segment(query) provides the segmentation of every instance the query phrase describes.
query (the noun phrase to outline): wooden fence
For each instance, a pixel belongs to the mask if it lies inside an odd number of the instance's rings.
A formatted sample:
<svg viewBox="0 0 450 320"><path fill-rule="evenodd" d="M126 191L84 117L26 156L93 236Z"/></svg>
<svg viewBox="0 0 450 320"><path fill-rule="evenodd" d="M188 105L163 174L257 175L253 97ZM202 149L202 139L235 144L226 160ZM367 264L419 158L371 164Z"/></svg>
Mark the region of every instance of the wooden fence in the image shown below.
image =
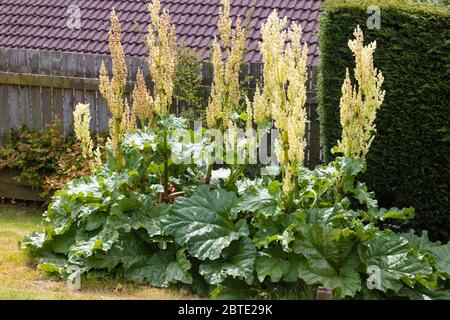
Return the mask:
<svg viewBox="0 0 450 320"><path fill-rule="evenodd" d="M111 60L109 56L83 53L72 53L49 51L0 48L0 137L12 128L19 128L24 125L41 130L56 119L62 120L64 133L72 132L73 128L73 109L76 104L81 102L90 104L92 121L91 130L95 133L106 132L108 128L109 112L106 102L98 90L100 65L104 60L109 74L111 70ZM316 111L317 104L314 92L314 84L316 77L316 68L310 70L310 75L308 83L308 118L312 121L308 124L307 133L308 149L306 153L306 162L312 168L321 161L321 154L320 131ZM145 57L126 57L129 74L129 79L135 79L138 68L143 69L147 84L151 82ZM244 75L252 75L249 85L254 88L256 79L261 79L261 64L248 64L242 71ZM203 81L205 86L210 86L212 79L211 64L205 63L202 69ZM185 106L175 98L171 111L178 115ZM133 82L129 82L125 94L130 102Z"/></svg>

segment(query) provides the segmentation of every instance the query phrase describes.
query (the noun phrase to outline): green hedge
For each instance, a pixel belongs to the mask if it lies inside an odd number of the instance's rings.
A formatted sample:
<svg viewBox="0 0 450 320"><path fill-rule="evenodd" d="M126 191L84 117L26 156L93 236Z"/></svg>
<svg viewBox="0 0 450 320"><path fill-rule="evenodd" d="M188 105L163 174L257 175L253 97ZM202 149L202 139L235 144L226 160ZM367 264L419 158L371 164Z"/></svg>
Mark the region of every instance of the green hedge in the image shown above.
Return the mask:
<svg viewBox="0 0 450 320"><path fill-rule="evenodd" d="M367 30L367 6L375 2L363 0L356 1L333 0L324 4L325 11L321 17L320 34L319 100L319 112L323 136L325 158L328 162L332 157L330 150L340 137L339 107L340 91L346 67L353 68L353 58L347 44L357 23L363 29L367 43L376 39L375 63L385 77L384 87L386 94L384 102L378 114L376 122L378 132L368 155L367 183L376 193L381 205L402 207L410 205L416 207L416 216L412 227L430 230L433 238L450 239L450 203L449 199L450 161L449 129L450 115L450 11L427 5L412 4L406 1L375 1L381 10L381 30Z"/></svg>

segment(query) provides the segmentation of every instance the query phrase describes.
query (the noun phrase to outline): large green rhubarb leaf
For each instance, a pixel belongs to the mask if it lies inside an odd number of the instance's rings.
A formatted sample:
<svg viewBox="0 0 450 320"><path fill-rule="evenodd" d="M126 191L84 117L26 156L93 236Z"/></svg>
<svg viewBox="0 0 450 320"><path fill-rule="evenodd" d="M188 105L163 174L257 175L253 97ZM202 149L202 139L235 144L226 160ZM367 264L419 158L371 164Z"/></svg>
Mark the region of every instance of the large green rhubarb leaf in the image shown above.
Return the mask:
<svg viewBox="0 0 450 320"><path fill-rule="evenodd" d="M274 247L260 252L255 262L255 267L258 279L262 283L266 277L270 277L271 282L278 282L282 279L288 282L292 282L298 280L298 272L297 272L301 259L298 255L290 254L284 252L278 248Z"/></svg>
<svg viewBox="0 0 450 320"><path fill-rule="evenodd" d="M250 239L246 238L243 238L238 241L233 242L229 247L224 250L223 254L223 258L217 260L204 262L200 267L199 271L210 284L220 284L229 276L236 278L241 278L245 280L248 285L252 284L253 280L253 276L254 264L256 256L256 248Z"/></svg>
<svg viewBox="0 0 450 320"><path fill-rule="evenodd" d="M280 214L281 210L279 205L280 201L280 197L275 194L271 194L268 189L261 186L252 188L243 194L239 201L238 205L233 209L236 211L242 211L254 213L258 213L266 217L276 216Z"/></svg>
<svg viewBox="0 0 450 320"><path fill-rule="evenodd" d="M440 246L442 244L439 242L433 242L429 240L428 235L428 231L424 230L422 232L420 236L417 235L414 230L411 230L407 233L403 233L402 236L410 241L416 248L422 252L428 252L431 248Z"/></svg>
<svg viewBox="0 0 450 320"><path fill-rule="evenodd" d="M150 237L160 234L160 229L156 221L149 216L144 213L141 209L136 210L136 211L129 214L125 213L117 214L111 214L108 220L108 226L109 226L115 229L122 229L126 232L130 232L131 229L137 230L141 229L145 229Z"/></svg>
<svg viewBox="0 0 450 320"><path fill-rule="evenodd" d="M294 231L297 226L303 223L304 219L300 212L299 214L281 215L277 216L275 221L269 218L266 218L262 216L254 218L252 222L257 231L253 237L253 241L259 249L263 247L267 249L272 242L279 242L282 246L283 250L287 252L291 252L290 243L295 240Z"/></svg>
<svg viewBox="0 0 450 320"><path fill-rule="evenodd" d="M128 280L132 280L141 283L147 283L153 286L160 287L168 287L170 283L182 282L188 284L192 284L192 277L188 272L191 267L189 260L185 257L184 250L180 249L176 254L171 250L157 252L150 258L145 266L132 269L132 270L126 274Z"/></svg>
<svg viewBox="0 0 450 320"><path fill-rule="evenodd" d="M27 249L25 250L35 251L42 248L44 245L46 238L46 233L44 232L33 232L33 233L23 239L19 244L21 249Z"/></svg>
<svg viewBox="0 0 450 320"><path fill-rule="evenodd" d="M126 148L131 149L136 148L141 151L147 148L150 149L155 150L156 148L154 140L155 140L155 134L148 127L145 131L139 130L132 133L128 133L124 135L123 146Z"/></svg>
<svg viewBox="0 0 450 320"><path fill-rule="evenodd" d="M124 234L122 238L107 252L99 251L95 252L92 256L87 259L87 264L96 269L107 269L110 271L114 269L119 263L123 265L124 269L128 270L137 266L144 266L152 252L140 238L129 232L129 234Z"/></svg>
<svg viewBox="0 0 450 320"><path fill-rule="evenodd" d="M68 183L68 184L64 190L65 194L78 197L88 201L96 200L100 200L102 197L102 191L101 186L95 176L90 177L85 177L78 179L76 179Z"/></svg>
<svg viewBox="0 0 450 320"><path fill-rule="evenodd" d="M396 295L406 297L412 300L450 300L450 291L444 289L436 290L431 290L426 288L422 286L417 286L413 289L407 287L403 287Z"/></svg>
<svg viewBox="0 0 450 320"><path fill-rule="evenodd" d="M228 278L221 284L217 285L215 289L211 292L211 298L215 300L243 300L248 299L255 296L258 291L254 288L247 285L244 281L237 279L232 278Z"/></svg>
<svg viewBox="0 0 450 320"><path fill-rule="evenodd" d="M186 244L191 255L201 260L209 259L214 260L220 257L222 250L229 246L231 242L249 234L248 226L245 220L239 220L235 225L232 220L231 207L236 200L236 195L223 189L211 189L206 186L200 186L191 198L182 197L177 198L173 208L168 215L161 217L161 223L164 234L174 236L176 242L182 245Z"/></svg>
<svg viewBox="0 0 450 320"><path fill-rule="evenodd" d="M436 265L439 272L446 275L448 277L450 277L450 243L449 241L446 245L436 246L429 249L429 252L433 255L436 260Z"/></svg>
<svg viewBox="0 0 450 320"><path fill-rule="evenodd" d="M303 239L296 240L294 243L294 251L299 254L303 255L306 259L300 263L298 269L299 277L304 280L307 284L312 285L319 284L334 289L336 297L354 296L361 288L361 280L358 271L360 267L361 263L357 253L355 240L350 237L345 237L339 230L320 225L309 225L302 228Z"/></svg>
<svg viewBox="0 0 450 320"><path fill-rule="evenodd" d="M390 289L397 293L403 286L404 282L412 288L419 277L422 279L431 275L433 271L431 267L412 254L411 248L407 239L395 233L386 231L387 232L379 232L371 239L361 243L358 248L359 254L363 262L368 266L373 266L380 269L380 278L379 289L384 292Z"/></svg>
<svg viewBox="0 0 450 320"><path fill-rule="evenodd" d="M402 234L402 236L408 239L421 253L426 255L431 258L433 266L436 269L443 275L450 278L450 241L445 245L441 245L440 241L436 242L429 241L427 230L423 230L420 237L412 230L407 233Z"/></svg>
<svg viewBox="0 0 450 320"><path fill-rule="evenodd" d="M99 250L106 252L116 243L119 237L119 234L117 230L109 229L104 229L95 236L87 240L79 240L74 243L70 248L68 254L69 262L75 264L82 264L84 260L88 258L94 254L97 250Z"/></svg>

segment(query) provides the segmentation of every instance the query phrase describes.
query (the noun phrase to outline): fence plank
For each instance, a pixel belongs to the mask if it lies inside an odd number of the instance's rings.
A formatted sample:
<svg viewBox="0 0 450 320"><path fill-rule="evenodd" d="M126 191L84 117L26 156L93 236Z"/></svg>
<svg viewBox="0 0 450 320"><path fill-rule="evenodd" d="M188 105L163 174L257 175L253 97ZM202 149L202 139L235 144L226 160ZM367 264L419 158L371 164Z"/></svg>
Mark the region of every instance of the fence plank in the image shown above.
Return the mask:
<svg viewBox="0 0 450 320"><path fill-rule="evenodd" d="M84 54L74 53L73 56L73 64L75 69L73 74L72 75L72 76L79 77L84 77L85 75L85 69Z"/></svg>
<svg viewBox="0 0 450 320"><path fill-rule="evenodd" d="M72 89L63 89L63 120L64 118L63 126L64 132L65 134L70 133L73 129L73 119L74 97L74 90Z"/></svg>
<svg viewBox="0 0 450 320"><path fill-rule="evenodd" d="M128 77L129 80L134 81L136 80L137 70L139 66L140 68L140 59L135 57L128 57L127 59Z"/></svg>
<svg viewBox="0 0 450 320"><path fill-rule="evenodd" d="M30 86L30 111L32 120L31 127L32 127L38 130L42 130L43 128L42 112L41 89L40 87ZM27 53L27 60L30 65L30 73L35 74L39 73L40 65L40 52L35 50L28 50Z"/></svg>
<svg viewBox="0 0 450 320"><path fill-rule="evenodd" d="M52 99L53 111L53 120L58 120L62 123L64 122L63 101L63 89L57 88L53 88L53 95Z"/></svg>
<svg viewBox="0 0 450 320"><path fill-rule="evenodd" d="M42 113L41 92L41 88L39 87L31 87L30 90L30 102L31 112L32 122L31 126L36 129L41 130L43 129Z"/></svg>
<svg viewBox="0 0 450 320"><path fill-rule="evenodd" d="M85 103L85 97L84 90L74 90L74 96L75 98L74 105L73 107L79 103Z"/></svg>
<svg viewBox="0 0 450 320"><path fill-rule="evenodd" d="M51 53L48 51L40 51L40 56L39 54L40 59L40 63L38 73L44 75L50 75L51 73Z"/></svg>
<svg viewBox="0 0 450 320"><path fill-rule="evenodd" d="M8 49L4 48L0 48L0 71L8 71Z"/></svg>
<svg viewBox="0 0 450 320"><path fill-rule="evenodd" d="M112 61L110 56L102 55L97 55L95 61L96 59L96 74L99 75L102 62L104 62L108 75L112 76L111 75L112 71Z"/></svg>
<svg viewBox="0 0 450 320"><path fill-rule="evenodd" d="M19 68L18 61L17 56L18 58L18 54L16 49L9 49L8 52L8 71L16 73L19 72Z"/></svg>
<svg viewBox="0 0 450 320"><path fill-rule="evenodd" d="M62 76L62 65L63 67L62 54L59 52L51 52L51 57L50 55L51 63L51 72L53 76Z"/></svg>
<svg viewBox="0 0 450 320"><path fill-rule="evenodd" d="M3 135L8 132L10 127L9 110L8 99L8 89L7 85L0 84L0 139L1 141Z"/></svg>
<svg viewBox="0 0 450 320"><path fill-rule="evenodd" d="M27 51L27 60L30 65L30 73L35 74L39 74L40 62L40 52L36 50L31 50Z"/></svg>
<svg viewBox="0 0 450 320"><path fill-rule="evenodd" d="M52 103L53 117L53 121L60 121L62 126L61 130L64 131L64 127L63 122L64 124L63 99L64 99L63 94L63 88L58 88L52 87ZM62 57L61 53L57 52L52 52L50 56L51 64L51 72L53 76L60 76L63 74L62 71L63 64Z"/></svg>
<svg viewBox="0 0 450 320"><path fill-rule="evenodd" d="M8 101L9 105L10 127L13 128L20 128L20 120L19 99L19 90L18 86L8 85Z"/></svg>
<svg viewBox="0 0 450 320"><path fill-rule="evenodd" d="M96 95L95 91L86 91L85 94L85 103L89 104L90 110L91 119L90 128L91 132L97 132L97 124Z"/></svg>
<svg viewBox="0 0 450 320"><path fill-rule="evenodd" d="M42 121L43 127L52 124L53 120L52 95L52 87L41 87L41 94L42 116ZM39 58L40 56L40 63L38 72L43 75L47 75L51 74L51 57L50 52L46 51L40 51Z"/></svg>
<svg viewBox="0 0 450 320"><path fill-rule="evenodd" d="M30 73L30 65L28 62L28 57L25 50L17 50L17 65L18 63L17 69L19 73Z"/></svg>
<svg viewBox="0 0 450 320"><path fill-rule="evenodd" d="M19 113L20 111L19 117L20 115L19 120L21 124L24 124L31 128L32 122L32 115L31 111L30 98L31 94L29 86L20 86L19 89Z"/></svg>
<svg viewBox="0 0 450 320"><path fill-rule="evenodd" d="M63 54L62 52L62 75L65 76L74 76L75 66L74 68L73 58L73 54L64 52Z"/></svg>
<svg viewBox="0 0 450 320"><path fill-rule="evenodd" d="M89 54L85 54L84 58L85 68L85 77L88 78L97 78L99 77L99 73L97 70L97 62L96 55Z"/></svg>
<svg viewBox="0 0 450 320"><path fill-rule="evenodd" d="M42 117L43 127L52 124L53 120L52 101L52 88L46 87L42 87L41 90L42 113Z"/></svg>

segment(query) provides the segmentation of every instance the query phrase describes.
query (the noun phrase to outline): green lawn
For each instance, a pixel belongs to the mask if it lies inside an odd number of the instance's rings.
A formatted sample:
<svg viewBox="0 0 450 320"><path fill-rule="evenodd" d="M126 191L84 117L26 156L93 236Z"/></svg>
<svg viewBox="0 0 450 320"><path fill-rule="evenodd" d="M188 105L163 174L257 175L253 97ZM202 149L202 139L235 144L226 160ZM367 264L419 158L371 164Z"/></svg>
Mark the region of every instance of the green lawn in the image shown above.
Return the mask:
<svg viewBox="0 0 450 320"><path fill-rule="evenodd" d="M31 232L39 229L41 217L38 208L22 205L0 204L0 300L11 299L125 299L189 299L196 298L177 289L160 289L123 283L116 281L90 281L82 282L82 291L72 291L67 288L65 281L59 281L49 277L34 269L33 262L25 254L18 249L18 241Z"/></svg>

